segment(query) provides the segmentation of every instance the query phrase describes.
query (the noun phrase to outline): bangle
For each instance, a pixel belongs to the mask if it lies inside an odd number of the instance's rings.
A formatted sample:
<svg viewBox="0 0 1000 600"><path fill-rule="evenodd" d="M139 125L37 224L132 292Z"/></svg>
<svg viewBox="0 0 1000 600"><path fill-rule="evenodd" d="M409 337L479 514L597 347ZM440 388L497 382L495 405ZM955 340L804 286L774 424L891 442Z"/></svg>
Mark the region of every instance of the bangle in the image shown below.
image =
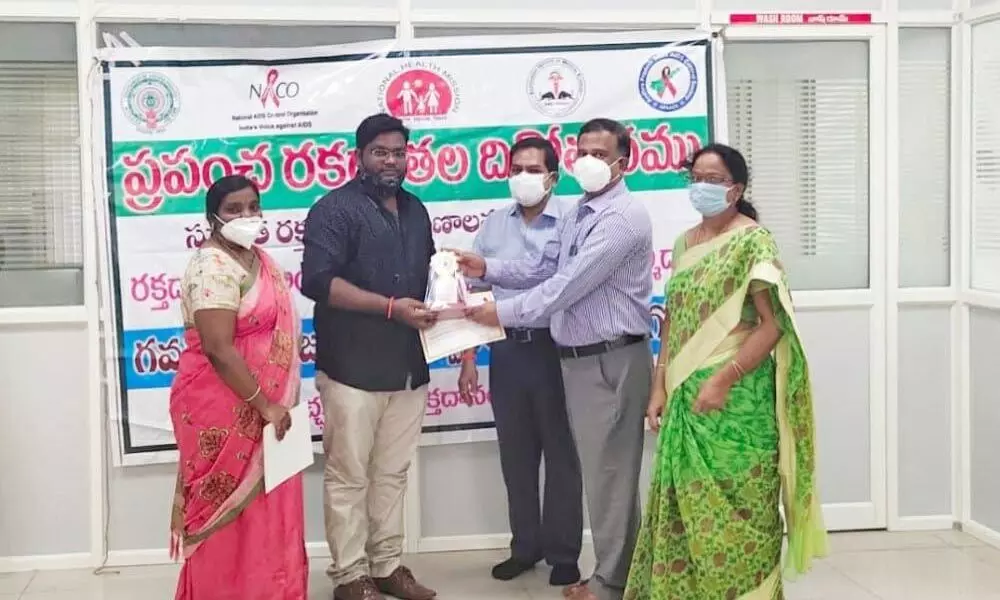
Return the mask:
<svg viewBox="0 0 1000 600"><path fill-rule="evenodd" d="M258 397L261 393L262 389L261 389L260 385L258 385L256 390L255 391L250 397L242 401L247 404L248 404Z"/></svg>
<svg viewBox="0 0 1000 600"><path fill-rule="evenodd" d="M739 378L743 378L746 373L744 369L736 359L733 359L730 364L733 368L737 374Z"/></svg>
<svg viewBox="0 0 1000 600"><path fill-rule="evenodd" d="M655 368L656 371L661 371L666 369L666 365L664 364L657 364Z"/></svg>
<svg viewBox="0 0 1000 600"><path fill-rule="evenodd" d="M476 354L476 349L468 349L462 352L462 360L475 360Z"/></svg>
<svg viewBox="0 0 1000 600"><path fill-rule="evenodd" d="M390 297L388 302L386 314L386 319L391 321L392 317L393 307L395 298L394 297Z"/></svg>

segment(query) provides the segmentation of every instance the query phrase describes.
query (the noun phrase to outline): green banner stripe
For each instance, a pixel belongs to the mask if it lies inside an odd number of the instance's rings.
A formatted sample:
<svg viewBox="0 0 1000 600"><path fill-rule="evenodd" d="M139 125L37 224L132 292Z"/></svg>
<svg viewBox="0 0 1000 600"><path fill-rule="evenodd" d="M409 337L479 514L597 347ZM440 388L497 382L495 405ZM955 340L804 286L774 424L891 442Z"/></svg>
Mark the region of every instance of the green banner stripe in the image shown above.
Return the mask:
<svg viewBox="0 0 1000 600"><path fill-rule="evenodd" d="M140 216L204 212L204 194L212 181L227 174L240 173L255 179L264 191L267 210L307 208L329 190L344 184L354 175L353 133L274 135L172 142L116 142L113 146L112 184L115 209L118 216ZM409 149L407 187L426 202L494 199L507 197L506 173L510 145L521 136L532 135L549 138L559 151L564 169L573 164L576 154L576 135L581 123L558 125L509 126L413 130ZM627 181L633 191L676 189L684 186L683 166L692 153L705 144L709 133L708 117L693 117L625 121L634 131ZM557 188L558 194L575 195L581 191L572 177L563 177Z"/></svg>

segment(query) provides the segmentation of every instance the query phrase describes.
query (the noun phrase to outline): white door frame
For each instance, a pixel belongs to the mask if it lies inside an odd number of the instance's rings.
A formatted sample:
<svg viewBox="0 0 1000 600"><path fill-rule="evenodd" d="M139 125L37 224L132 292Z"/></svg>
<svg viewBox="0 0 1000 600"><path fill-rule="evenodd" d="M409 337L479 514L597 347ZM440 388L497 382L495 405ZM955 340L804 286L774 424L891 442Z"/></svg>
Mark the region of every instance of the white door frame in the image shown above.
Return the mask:
<svg viewBox="0 0 1000 600"><path fill-rule="evenodd" d="M960 302L957 308L957 334L960 346L960 358L956 360L959 379L957 385L960 437L957 444L958 456L952 463L958 466L957 513L965 531L993 545L1000 546L1000 533L974 520L972 512L972 462L971 355L971 312L975 308L1000 312L1000 294L973 288L972 273L974 257L972 221L974 217L974 204L973 189L975 177L973 79L974 75L973 42L976 27L1000 20L1000 0L973 7L963 0L963 21L958 27L960 39L961 98L959 138L960 226Z"/></svg>
<svg viewBox="0 0 1000 600"><path fill-rule="evenodd" d="M898 215L887 211L896 203L885 201L891 197L887 179L879 175L888 172L887 160L889 141L887 122L889 75L887 71L887 33L885 25L835 26L724 26L724 39L736 41L865 41L869 47L869 211L869 288L856 290L802 291L794 293L798 311L869 308L870 337L869 396L870 501L866 502L825 504L823 508L827 527L831 530L881 529L888 526L887 445L887 410L888 402L887 355L896 353L896 339L887 326L889 313L895 313L895 270L889 268L889 250L888 221L896 221ZM721 25L728 22L729 13L713 13L713 21Z"/></svg>

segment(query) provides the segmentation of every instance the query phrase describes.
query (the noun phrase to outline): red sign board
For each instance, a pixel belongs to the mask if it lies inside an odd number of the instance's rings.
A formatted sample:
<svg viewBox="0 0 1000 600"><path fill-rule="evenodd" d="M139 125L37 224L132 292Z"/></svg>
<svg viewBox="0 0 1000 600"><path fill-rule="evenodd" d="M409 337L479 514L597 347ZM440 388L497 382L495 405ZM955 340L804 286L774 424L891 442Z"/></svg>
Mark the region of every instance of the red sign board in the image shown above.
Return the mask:
<svg viewBox="0 0 1000 600"><path fill-rule="evenodd" d="M729 23L733 25L839 25L872 24L872 13L734 13L730 15Z"/></svg>

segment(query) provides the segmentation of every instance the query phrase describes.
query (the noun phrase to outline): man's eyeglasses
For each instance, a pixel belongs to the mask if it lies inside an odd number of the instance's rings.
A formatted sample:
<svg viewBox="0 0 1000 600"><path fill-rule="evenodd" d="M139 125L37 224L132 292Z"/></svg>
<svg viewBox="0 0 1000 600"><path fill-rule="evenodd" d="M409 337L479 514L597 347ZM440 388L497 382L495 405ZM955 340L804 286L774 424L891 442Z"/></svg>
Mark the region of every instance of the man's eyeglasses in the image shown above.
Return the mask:
<svg viewBox="0 0 1000 600"><path fill-rule="evenodd" d="M407 151L405 149L395 150L390 150L383 148L373 148L370 152L371 156L380 160L385 160L391 157L401 161L406 159L407 155Z"/></svg>

